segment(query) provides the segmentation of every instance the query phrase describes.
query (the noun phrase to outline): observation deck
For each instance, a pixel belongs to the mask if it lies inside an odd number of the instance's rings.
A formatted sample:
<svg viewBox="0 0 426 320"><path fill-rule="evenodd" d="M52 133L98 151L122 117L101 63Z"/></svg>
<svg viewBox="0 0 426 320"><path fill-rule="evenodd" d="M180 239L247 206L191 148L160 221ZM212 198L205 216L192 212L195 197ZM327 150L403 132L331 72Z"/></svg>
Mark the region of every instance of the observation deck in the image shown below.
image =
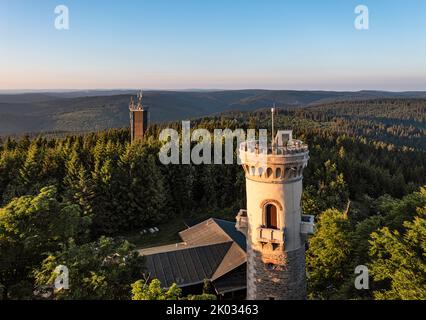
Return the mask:
<svg viewBox="0 0 426 320"><path fill-rule="evenodd" d="M284 134L279 131L273 143L260 140L254 140L241 143L239 147L239 157L247 178L254 180L275 180L277 181L301 179L303 170L307 165L309 158L309 152L307 144L300 140L292 139L290 134L290 139L280 139L279 136Z"/></svg>

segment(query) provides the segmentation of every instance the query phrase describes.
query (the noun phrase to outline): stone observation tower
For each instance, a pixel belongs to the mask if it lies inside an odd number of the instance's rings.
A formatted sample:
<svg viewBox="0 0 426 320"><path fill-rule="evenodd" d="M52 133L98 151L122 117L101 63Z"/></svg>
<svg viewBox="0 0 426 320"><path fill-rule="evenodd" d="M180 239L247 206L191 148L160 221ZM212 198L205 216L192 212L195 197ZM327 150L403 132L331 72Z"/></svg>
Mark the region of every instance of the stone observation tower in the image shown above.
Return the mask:
<svg viewBox="0 0 426 320"><path fill-rule="evenodd" d="M250 141L240 144L239 154L246 178L247 210L240 210L237 216L236 228L246 235L247 247L247 300L273 300L306 299L305 246L307 235L313 233L314 225L313 216L302 215L301 208L302 182L303 171L307 164L309 157L308 146L301 141L292 139L292 131L279 131L272 142L263 144L258 141Z"/></svg>
<svg viewBox="0 0 426 320"><path fill-rule="evenodd" d="M143 96L142 91L137 94L137 103L135 103L132 96L129 104L130 118L131 141L138 139L143 139L143 138L148 126L148 108L142 104L142 100Z"/></svg>

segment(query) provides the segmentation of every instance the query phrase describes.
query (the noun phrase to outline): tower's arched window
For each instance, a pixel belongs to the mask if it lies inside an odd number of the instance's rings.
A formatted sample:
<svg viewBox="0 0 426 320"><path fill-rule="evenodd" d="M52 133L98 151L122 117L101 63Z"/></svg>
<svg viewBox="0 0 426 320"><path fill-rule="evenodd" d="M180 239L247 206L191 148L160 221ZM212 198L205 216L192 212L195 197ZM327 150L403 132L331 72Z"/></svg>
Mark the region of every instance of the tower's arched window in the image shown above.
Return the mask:
<svg viewBox="0 0 426 320"><path fill-rule="evenodd" d="M266 227L272 229L278 229L277 210L276 206L272 204L267 204L265 208Z"/></svg>

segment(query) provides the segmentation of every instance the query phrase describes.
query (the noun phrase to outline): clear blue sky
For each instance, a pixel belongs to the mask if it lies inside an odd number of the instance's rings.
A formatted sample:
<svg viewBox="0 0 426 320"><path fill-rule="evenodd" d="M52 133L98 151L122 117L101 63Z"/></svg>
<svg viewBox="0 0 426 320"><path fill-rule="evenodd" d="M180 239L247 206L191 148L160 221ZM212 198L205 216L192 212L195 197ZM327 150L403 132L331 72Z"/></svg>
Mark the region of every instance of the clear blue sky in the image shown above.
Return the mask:
<svg viewBox="0 0 426 320"><path fill-rule="evenodd" d="M49 0L0 0L0 89L47 89L140 88L226 88L317 89L348 90L371 89L398 90L426 90L426 0L420 0L235 0L151 0L147 1ZM59 31L54 28L54 8L60 4L67 5L70 11L70 31ZM365 32L354 29L355 7L360 4L368 5L370 13L370 29Z"/></svg>

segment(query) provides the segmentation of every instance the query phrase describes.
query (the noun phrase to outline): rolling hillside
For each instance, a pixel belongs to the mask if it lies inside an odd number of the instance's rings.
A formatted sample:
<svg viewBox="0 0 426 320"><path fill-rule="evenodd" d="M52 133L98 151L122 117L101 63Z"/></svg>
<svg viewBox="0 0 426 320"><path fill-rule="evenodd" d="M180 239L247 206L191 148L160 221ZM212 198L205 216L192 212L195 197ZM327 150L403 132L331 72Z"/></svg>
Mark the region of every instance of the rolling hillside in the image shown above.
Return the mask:
<svg viewBox="0 0 426 320"><path fill-rule="evenodd" d="M130 97L136 91L128 90L114 90L110 91L78 91L35 93L0 94L0 134L20 134L28 132L65 131L94 131L106 128L122 127L128 125L128 104ZM274 103L280 107L295 107L336 101L381 98L426 98L426 92L403 92L399 93L375 91L345 92L321 91L251 90L231 90L227 91L145 91L145 104L150 107L151 122L160 122L187 119L234 110L249 111L270 106Z"/></svg>

